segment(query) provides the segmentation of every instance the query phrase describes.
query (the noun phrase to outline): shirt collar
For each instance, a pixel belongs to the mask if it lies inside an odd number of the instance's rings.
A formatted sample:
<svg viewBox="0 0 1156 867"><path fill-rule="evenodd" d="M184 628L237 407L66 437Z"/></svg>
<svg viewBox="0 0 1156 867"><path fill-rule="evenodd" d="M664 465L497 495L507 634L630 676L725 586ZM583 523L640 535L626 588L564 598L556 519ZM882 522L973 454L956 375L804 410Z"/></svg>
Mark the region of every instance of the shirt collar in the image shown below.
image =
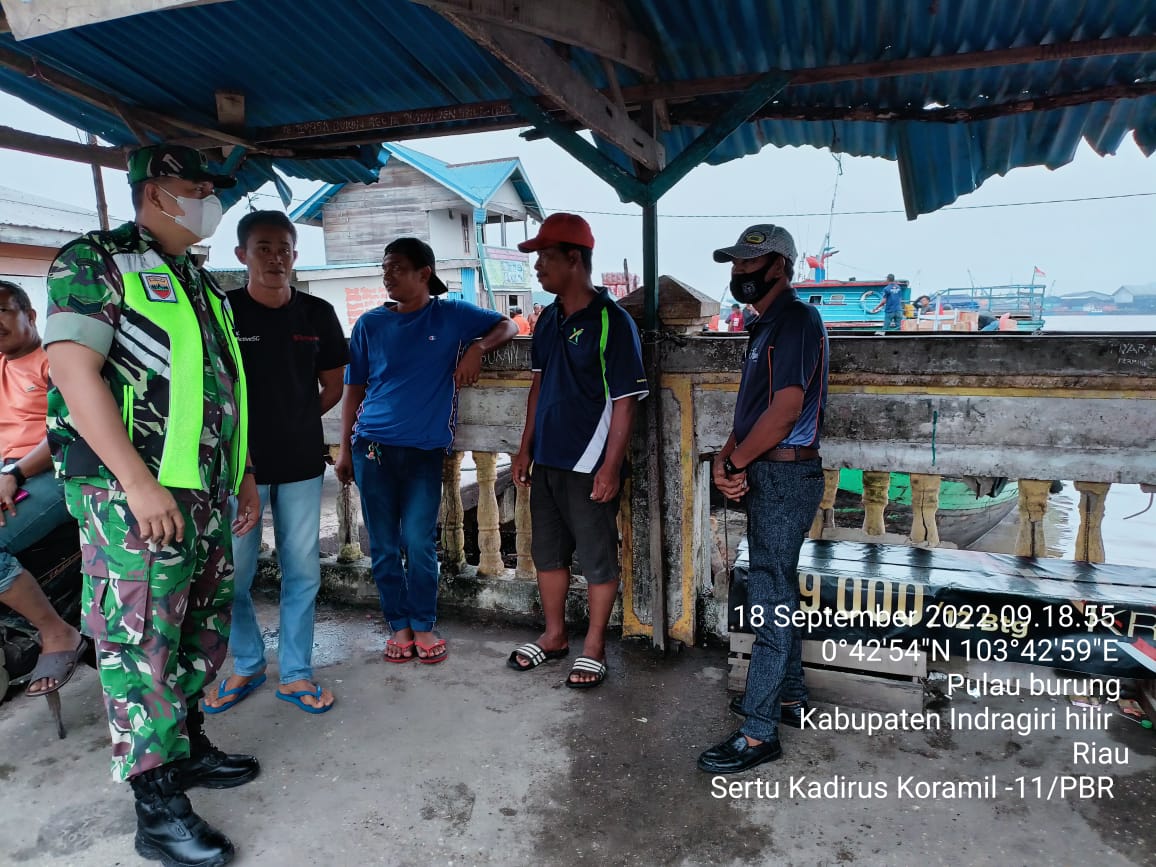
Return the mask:
<svg viewBox="0 0 1156 867"><path fill-rule="evenodd" d="M793 286L788 286L786 290L782 291L775 299L765 313L761 316L759 321L769 320L780 314L791 303L798 300L798 296Z"/></svg>

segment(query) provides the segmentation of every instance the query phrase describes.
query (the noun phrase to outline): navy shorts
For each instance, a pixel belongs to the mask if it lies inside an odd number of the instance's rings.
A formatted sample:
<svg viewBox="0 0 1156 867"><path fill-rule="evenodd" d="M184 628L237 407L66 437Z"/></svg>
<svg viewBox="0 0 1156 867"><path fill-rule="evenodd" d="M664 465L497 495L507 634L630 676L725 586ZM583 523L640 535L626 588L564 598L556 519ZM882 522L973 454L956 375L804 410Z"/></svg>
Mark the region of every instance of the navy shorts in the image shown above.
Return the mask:
<svg viewBox="0 0 1156 867"><path fill-rule="evenodd" d="M573 556L577 553L582 573L589 585L618 582L620 576L618 516L620 491L609 503L597 503L591 500L594 475L538 465L534 465L531 487L532 554L536 569L540 571L570 569Z"/></svg>

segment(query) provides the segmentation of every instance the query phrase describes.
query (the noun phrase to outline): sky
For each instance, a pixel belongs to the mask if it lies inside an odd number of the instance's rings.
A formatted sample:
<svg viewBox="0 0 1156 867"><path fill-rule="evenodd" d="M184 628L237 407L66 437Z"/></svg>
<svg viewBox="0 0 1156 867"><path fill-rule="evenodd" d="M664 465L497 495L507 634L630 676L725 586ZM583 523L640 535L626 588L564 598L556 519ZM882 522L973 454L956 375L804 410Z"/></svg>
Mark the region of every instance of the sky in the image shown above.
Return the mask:
<svg viewBox="0 0 1156 867"><path fill-rule="evenodd" d="M835 157L826 149L765 147L759 154L719 166L699 166L664 197L659 206L659 269L712 297L722 297L730 274L710 258L714 248L733 244L747 225L772 221L789 229L802 253L818 253L828 232L837 254L828 265L833 278L879 279L892 272L922 293L953 287L1030 281L1037 266L1051 293L1112 292L1122 285L1156 280L1156 160L1145 159L1129 136L1114 156L1101 158L1083 143L1072 163L1053 172L1041 167L1022 168L992 179L955 205L911 222L905 218L896 163L874 158ZM632 272L642 270L640 209L620 201L610 188L548 140L526 142L514 131L407 141L405 145L450 162L519 157L546 213L572 210L590 221L596 238L594 272L619 271L626 259ZM0 184L86 209L96 206L89 166L0 149ZM0 115L7 126L79 141L78 131L10 95L0 93ZM248 207L244 201L230 209L211 243L210 266L234 268L235 225ZM126 217L132 214L124 173L105 169L104 178L111 214ZM299 265L325 265L320 228L300 227ZM250 200L257 208L282 209L280 201L269 184ZM319 187L319 183L291 180L296 206Z"/></svg>

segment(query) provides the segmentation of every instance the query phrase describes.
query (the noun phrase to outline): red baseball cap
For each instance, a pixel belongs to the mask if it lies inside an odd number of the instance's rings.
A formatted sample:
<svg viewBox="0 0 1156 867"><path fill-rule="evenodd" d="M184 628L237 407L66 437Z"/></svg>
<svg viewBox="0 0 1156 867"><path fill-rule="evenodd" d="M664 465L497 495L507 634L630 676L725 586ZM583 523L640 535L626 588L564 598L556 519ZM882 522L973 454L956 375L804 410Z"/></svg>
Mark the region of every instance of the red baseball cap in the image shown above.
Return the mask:
<svg viewBox="0 0 1156 867"><path fill-rule="evenodd" d="M594 238L589 224L579 216L567 213L555 213L546 218L535 237L517 245L520 252L533 252L563 243L567 243L591 249L594 249Z"/></svg>

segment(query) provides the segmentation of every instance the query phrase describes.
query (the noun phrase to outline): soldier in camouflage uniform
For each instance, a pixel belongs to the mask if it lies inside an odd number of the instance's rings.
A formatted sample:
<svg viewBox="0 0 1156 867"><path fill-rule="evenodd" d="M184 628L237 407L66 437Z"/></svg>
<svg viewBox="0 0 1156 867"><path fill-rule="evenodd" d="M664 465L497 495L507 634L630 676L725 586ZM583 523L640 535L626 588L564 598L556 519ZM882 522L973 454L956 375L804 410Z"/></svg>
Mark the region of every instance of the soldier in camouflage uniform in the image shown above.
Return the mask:
<svg viewBox="0 0 1156 867"><path fill-rule="evenodd" d="M213 189L233 181L210 173L196 150L164 145L139 149L128 161L137 220L113 230L88 234L59 251L48 276L49 302L45 341L54 380L48 407L49 438L70 513L80 521L84 579L82 610L84 632L95 640L113 744L113 777L130 781L137 797L137 853L170 864L224 864L234 856L232 842L195 815L183 791L194 785L225 789L251 780L260 772L256 758L220 752L205 737L198 701L226 655L233 576L228 497L238 494L238 517L231 528L240 535L254 528L258 512L257 489L246 458L245 380L225 295L189 257L188 247L213 233L222 211Z"/></svg>

